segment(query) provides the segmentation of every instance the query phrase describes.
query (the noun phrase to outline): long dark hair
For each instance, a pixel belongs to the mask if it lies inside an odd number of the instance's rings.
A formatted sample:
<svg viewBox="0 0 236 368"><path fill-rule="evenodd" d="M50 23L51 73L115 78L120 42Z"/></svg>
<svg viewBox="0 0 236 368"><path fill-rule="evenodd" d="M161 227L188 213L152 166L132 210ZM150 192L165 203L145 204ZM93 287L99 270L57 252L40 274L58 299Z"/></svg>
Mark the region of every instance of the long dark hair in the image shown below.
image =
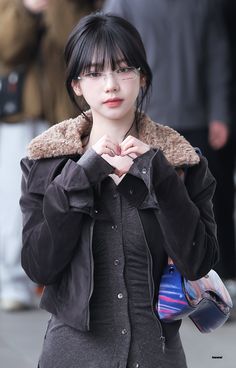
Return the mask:
<svg viewBox="0 0 236 368"><path fill-rule="evenodd" d="M146 79L145 87L142 87L139 95L137 99L136 114L143 109L144 101L148 102L148 96L151 85L152 75L150 68L147 62L145 49L139 33L136 28L123 18L109 14L95 13L82 18L72 31L68 39L64 52L66 64L66 87L71 99L85 117L83 104L79 103L74 93L71 83L81 74L89 71L92 63L97 65L97 70L103 70L105 66L110 65L113 71L117 66L117 61L122 60L126 62L128 66L132 66L137 68L141 68L141 73Z"/></svg>

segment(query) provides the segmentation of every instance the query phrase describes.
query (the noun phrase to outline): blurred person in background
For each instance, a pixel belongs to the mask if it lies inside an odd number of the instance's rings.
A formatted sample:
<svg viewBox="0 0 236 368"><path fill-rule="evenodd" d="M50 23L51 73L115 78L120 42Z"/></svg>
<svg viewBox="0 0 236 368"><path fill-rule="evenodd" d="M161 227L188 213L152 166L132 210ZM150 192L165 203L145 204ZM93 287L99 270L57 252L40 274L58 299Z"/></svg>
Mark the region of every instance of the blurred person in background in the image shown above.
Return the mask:
<svg viewBox="0 0 236 368"><path fill-rule="evenodd" d="M26 147L30 140L48 127L48 121L51 125L56 122L76 115L76 111L69 99L64 84L64 70L63 51L67 36L80 17L95 9L96 1L73 0L0 0L0 12L1 16L0 29L0 178L0 275L0 309L7 311L21 310L35 305L35 287L22 270L20 261L21 243L21 217L19 205L21 173L19 163L21 157L25 155Z"/></svg>
<svg viewBox="0 0 236 368"><path fill-rule="evenodd" d="M123 17L135 25L140 32L146 48L148 60L153 73L153 91L148 112L154 120L162 124L166 124L180 132L194 146L198 147L207 158L209 162L209 167L217 181L217 187L214 199L214 208L218 229L218 236L221 253L220 261L216 268L222 278L226 280L236 279L236 262L234 228L234 157L232 153L232 142L230 138L229 117L229 81L230 75L229 52L224 24L222 2L221 0L181 0L177 1L169 0L132 0L106 0L103 10Z"/></svg>
<svg viewBox="0 0 236 368"><path fill-rule="evenodd" d="M228 37L230 49L230 68L231 72L230 87L230 94L229 98L230 104L230 116L232 129L231 140L231 154L234 161L234 176L235 174L235 168L236 146L236 4L235 0L224 0L224 9L225 21ZM227 283L228 290L229 290L235 304L236 304L236 270L235 270L231 279ZM236 308L234 315L236 318Z"/></svg>

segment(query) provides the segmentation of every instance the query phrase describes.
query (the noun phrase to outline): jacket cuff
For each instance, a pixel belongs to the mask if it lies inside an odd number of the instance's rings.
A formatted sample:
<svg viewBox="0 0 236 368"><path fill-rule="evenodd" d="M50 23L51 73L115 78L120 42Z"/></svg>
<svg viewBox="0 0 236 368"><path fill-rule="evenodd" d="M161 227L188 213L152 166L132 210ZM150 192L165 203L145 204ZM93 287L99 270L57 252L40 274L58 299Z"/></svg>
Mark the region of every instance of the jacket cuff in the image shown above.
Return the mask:
<svg viewBox="0 0 236 368"><path fill-rule="evenodd" d="M118 187L120 192L124 195L131 204L138 208L142 209L151 208L158 209L158 204L155 193L153 189L152 180L152 163L153 157L157 154L157 150L152 149L135 159L133 164L121 182Z"/></svg>
<svg viewBox="0 0 236 368"><path fill-rule="evenodd" d="M149 151L135 159L134 162L129 171L130 174L139 178L143 180L147 187L150 192L154 183L155 186L159 184L169 176L174 174L175 170L165 157L161 150L154 149L150 149ZM155 176L155 182L152 181Z"/></svg>
<svg viewBox="0 0 236 368"><path fill-rule="evenodd" d="M151 149L142 155L134 159L134 163L133 164L130 168L128 173L134 176L137 177L143 181L149 190L150 190L151 180L151 164L153 159L157 153L158 151L154 149Z"/></svg>
<svg viewBox="0 0 236 368"><path fill-rule="evenodd" d="M159 200L157 194L156 187L160 185L168 176L176 175L175 170L165 157L162 151L157 149L151 149L144 154L136 158L128 173L122 181L119 186L124 192L125 185L130 187L129 192L132 192L132 196L135 203L140 209L144 209L149 208L159 209ZM136 180L131 182L131 176L136 177ZM137 193L136 198L133 193Z"/></svg>

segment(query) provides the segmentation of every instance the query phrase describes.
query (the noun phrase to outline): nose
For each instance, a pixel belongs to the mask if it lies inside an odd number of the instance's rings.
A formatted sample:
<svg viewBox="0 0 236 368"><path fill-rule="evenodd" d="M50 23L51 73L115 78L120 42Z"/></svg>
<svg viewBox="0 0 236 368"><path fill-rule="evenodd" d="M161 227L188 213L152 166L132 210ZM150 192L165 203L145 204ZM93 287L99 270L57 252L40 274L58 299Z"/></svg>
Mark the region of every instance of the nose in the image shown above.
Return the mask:
<svg viewBox="0 0 236 368"><path fill-rule="evenodd" d="M107 73L104 77L104 83L105 91L108 92L113 91L117 91L119 88L119 84L116 77L113 73Z"/></svg>

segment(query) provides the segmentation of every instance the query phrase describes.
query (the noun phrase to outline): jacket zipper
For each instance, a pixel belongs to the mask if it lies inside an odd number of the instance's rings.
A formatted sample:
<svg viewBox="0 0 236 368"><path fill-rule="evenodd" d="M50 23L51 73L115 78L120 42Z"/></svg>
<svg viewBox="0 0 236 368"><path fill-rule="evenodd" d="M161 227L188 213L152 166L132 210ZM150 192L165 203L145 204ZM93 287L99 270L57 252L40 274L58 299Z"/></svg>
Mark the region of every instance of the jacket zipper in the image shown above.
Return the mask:
<svg viewBox="0 0 236 368"><path fill-rule="evenodd" d="M148 265L151 284L151 293L150 295L151 299L151 303L152 313L155 319L155 320L159 326L161 334L160 339L162 347L162 352L165 353L165 337L163 333L163 329L161 324L155 313L153 305L154 295L154 291L155 289L152 271L153 271L153 266L151 254L146 241L145 241L147 249L148 255Z"/></svg>
<svg viewBox="0 0 236 368"><path fill-rule="evenodd" d="M91 297L93 292L94 284L94 265L92 247L92 243L93 233L95 221L93 218L90 228L90 232L89 247L90 265L90 271L91 269L90 276L90 280L89 294L87 302L87 315L86 324L88 331L90 328L90 310L89 305Z"/></svg>
<svg viewBox="0 0 236 368"><path fill-rule="evenodd" d="M148 261L149 280L151 281L151 291L149 287L150 294L151 304L152 313L157 324L158 324L160 331L161 334L160 339L162 348L162 352L165 353L165 337L163 333L163 329L161 324L154 310L153 304L154 296L154 291L155 289L153 277L153 265L152 258L149 247L147 243L147 242L141 219L140 218L140 223L142 228L145 241L146 249L147 249Z"/></svg>

